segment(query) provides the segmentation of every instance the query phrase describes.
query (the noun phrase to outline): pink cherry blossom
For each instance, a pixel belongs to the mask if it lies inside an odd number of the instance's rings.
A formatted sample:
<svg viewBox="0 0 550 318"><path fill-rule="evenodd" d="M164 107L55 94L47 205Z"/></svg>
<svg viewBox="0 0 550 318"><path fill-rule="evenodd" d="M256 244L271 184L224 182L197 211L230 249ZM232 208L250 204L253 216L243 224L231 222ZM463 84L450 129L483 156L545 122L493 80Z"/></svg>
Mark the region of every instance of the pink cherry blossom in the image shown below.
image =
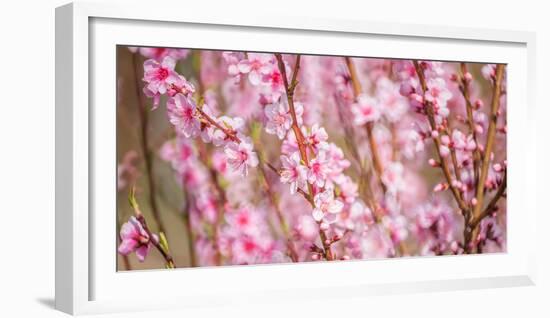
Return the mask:
<svg viewBox="0 0 550 318"><path fill-rule="evenodd" d="M452 98L452 94L447 87L447 85L444 79L439 77L430 79L427 84L428 86L428 91L426 92L425 99L428 101L433 103L437 114L439 114L444 117L448 116L447 102Z"/></svg>
<svg viewBox="0 0 550 318"><path fill-rule="evenodd" d="M307 145L312 147L315 150L325 147L326 142L328 139L328 135L325 129L316 122L309 130L304 127L302 129L305 139Z"/></svg>
<svg viewBox="0 0 550 318"><path fill-rule="evenodd" d="M292 117L289 111L287 104L283 103L279 103L275 104L271 104L266 106L264 112L267 118L266 128L265 129L267 133L277 135L279 139L283 140L287 132L290 128L292 123Z"/></svg>
<svg viewBox="0 0 550 318"><path fill-rule="evenodd" d="M329 171L330 167L326 157L326 151L320 151L317 156L309 162L309 167L307 177L308 182L317 186L318 187L322 187L325 183L328 176Z"/></svg>
<svg viewBox="0 0 550 318"><path fill-rule="evenodd" d="M487 64L483 66L481 70L483 77L488 80L493 80L496 75L496 65L494 64Z"/></svg>
<svg viewBox="0 0 550 318"><path fill-rule="evenodd" d="M256 154L253 150L253 147L250 141L243 140L238 144L234 142L228 143L225 147L225 153L228 159L228 163L234 170L238 171L241 175L246 176L248 175L248 167L255 167L259 164L258 158Z"/></svg>
<svg viewBox="0 0 550 318"><path fill-rule="evenodd" d="M272 69L271 65L275 62L272 54L258 53L248 53L248 58L240 61L237 66L240 73L247 74L249 80L252 85L257 85L261 83L263 75L268 74Z"/></svg>
<svg viewBox="0 0 550 318"><path fill-rule="evenodd" d="M193 137L197 135L200 131L200 123L195 113L196 106L193 100L181 94L178 94L168 100L167 105L167 109L168 113L169 121L187 137Z"/></svg>
<svg viewBox="0 0 550 318"><path fill-rule="evenodd" d="M288 157L284 155L280 157L282 165L280 176L281 182L290 184L290 193L295 194L298 188L305 188L306 183L307 171L307 166L302 165L299 153L295 152Z"/></svg>
<svg viewBox="0 0 550 318"><path fill-rule="evenodd" d="M389 192L394 194L398 192L403 190L406 186L404 179L404 167L402 163L398 162L392 162L387 164L383 172L382 176L382 180L386 186Z"/></svg>
<svg viewBox="0 0 550 318"><path fill-rule="evenodd" d="M160 63L155 60L147 60L144 64L144 77L143 79L147 84L144 89L145 94L165 94L171 87L175 83L180 80L179 75L173 71L176 63L174 59L170 57L165 57Z"/></svg>
<svg viewBox="0 0 550 318"><path fill-rule="evenodd" d="M342 181L339 185L340 189L340 196L345 203L350 204L354 203L358 195L358 186L349 176L345 176Z"/></svg>
<svg viewBox="0 0 550 318"><path fill-rule="evenodd" d="M120 232L120 236L121 242L118 249L118 252L123 255L129 255L130 253L135 252L137 257L140 262L143 262L151 248L151 238L145 230L142 225L135 216L131 216L128 222L124 223L121 228ZM153 239L158 241L158 238L153 234Z"/></svg>
<svg viewBox="0 0 550 318"><path fill-rule="evenodd" d="M342 211L343 207L343 203L338 199L334 199L334 190L331 188L327 188L323 191L315 195L314 200L315 207L312 212L313 219L318 222L324 221L328 223L334 223L336 219L336 215Z"/></svg>
<svg viewBox="0 0 550 318"><path fill-rule="evenodd" d="M278 98L285 90L284 83L282 75L276 66L272 65L270 70L264 71L266 72L262 77L262 82L269 87L274 98Z"/></svg>
<svg viewBox="0 0 550 318"><path fill-rule="evenodd" d="M365 94L359 95L355 104L353 104L351 109L354 115L354 123L357 125L363 125L369 122L373 122L379 119L381 114L379 108L379 104L377 100Z"/></svg>

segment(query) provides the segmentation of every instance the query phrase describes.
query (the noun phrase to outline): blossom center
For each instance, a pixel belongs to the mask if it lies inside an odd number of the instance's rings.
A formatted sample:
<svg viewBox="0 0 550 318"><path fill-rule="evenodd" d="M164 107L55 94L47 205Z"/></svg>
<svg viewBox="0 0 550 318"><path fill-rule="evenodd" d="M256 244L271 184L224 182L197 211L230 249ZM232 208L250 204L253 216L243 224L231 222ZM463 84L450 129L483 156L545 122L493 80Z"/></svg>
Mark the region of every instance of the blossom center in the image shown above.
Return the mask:
<svg viewBox="0 0 550 318"><path fill-rule="evenodd" d="M247 240L246 240L243 245L244 245L243 248L244 248L245 252L250 253L254 251L256 247L256 245L253 241Z"/></svg>
<svg viewBox="0 0 550 318"><path fill-rule="evenodd" d="M157 80L162 81L166 79L168 77L169 73L168 69L162 67L157 71L156 78Z"/></svg>

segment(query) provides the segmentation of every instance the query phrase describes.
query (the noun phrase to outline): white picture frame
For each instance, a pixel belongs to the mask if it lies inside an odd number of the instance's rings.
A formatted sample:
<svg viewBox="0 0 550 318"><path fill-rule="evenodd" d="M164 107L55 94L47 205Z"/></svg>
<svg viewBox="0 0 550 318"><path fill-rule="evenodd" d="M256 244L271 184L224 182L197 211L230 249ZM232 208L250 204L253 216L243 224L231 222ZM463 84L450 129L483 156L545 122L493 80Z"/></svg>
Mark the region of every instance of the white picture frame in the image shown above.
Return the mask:
<svg viewBox="0 0 550 318"><path fill-rule="evenodd" d="M536 128L534 119L535 35L529 32L406 25L390 21L384 23L363 21L301 19L279 16L225 15L211 11L187 11L184 4L171 4L182 10L165 10L160 6L123 6L114 1L106 4L79 2L56 8L56 308L67 313L79 314L239 303L245 301L267 302L413 292L530 285L535 283L535 193L522 190L529 184L535 184L536 166L525 161L537 151L533 138ZM113 56L109 57L109 47L118 44L194 47L230 49L255 49L267 51L274 48L260 38L262 34L288 39L286 47L279 46L279 51L335 54L370 55L350 44L354 41L370 41L376 56L457 60L457 49L470 48L461 52L462 60L507 63L509 68L510 101L525 107L511 108L509 127L509 150L510 178L508 252L504 254L455 257L416 258L312 264L278 265L120 273L112 266L115 255L111 236L99 238L94 233L116 229L115 222L93 213L100 207L110 208L114 193L113 164L100 158L110 158L115 135L108 137L114 124L114 112L92 106L113 102L114 80ZM158 292L155 297L141 298L131 292L142 286L149 288L168 287L170 281L183 280L190 288L185 291ZM338 41L339 47L328 47L314 44L320 39ZM169 35L186 28L189 39L177 40ZM407 43L409 50L395 52L403 43ZM100 120L104 130L94 129ZM224 37L216 39L218 32L224 32ZM253 43L242 42L255 36ZM314 278L329 277L320 282ZM96 198L106 193L101 201ZM521 211L522 218L515 217ZM513 168L522 167L522 172Z"/></svg>

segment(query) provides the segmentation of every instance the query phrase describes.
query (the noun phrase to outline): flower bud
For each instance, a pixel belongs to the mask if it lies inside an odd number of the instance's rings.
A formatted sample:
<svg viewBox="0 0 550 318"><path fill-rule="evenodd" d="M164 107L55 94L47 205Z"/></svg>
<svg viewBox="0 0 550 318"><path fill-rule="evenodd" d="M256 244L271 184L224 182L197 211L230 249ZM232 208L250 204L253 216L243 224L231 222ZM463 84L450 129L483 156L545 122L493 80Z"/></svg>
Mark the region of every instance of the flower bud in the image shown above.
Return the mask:
<svg viewBox="0 0 550 318"><path fill-rule="evenodd" d="M446 190L449 187L447 183L440 183L436 185L433 190L434 192L438 192Z"/></svg>
<svg viewBox="0 0 550 318"><path fill-rule="evenodd" d="M482 100L481 99L477 99L474 103L474 107L477 111L478 110L483 107L484 104Z"/></svg>
<svg viewBox="0 0 550 318"><path fill-rule="evenodd" d="M482 134L484 130L482 126L478 124L476 125L475 126L476 133L481 134Z"/></svg>
<svg viewBox="0 0 550 318"><path fill-rule="evenodd" d="M472 198L471 201L472 206L476 206L478 202L476 198Z"/></svg>
<svg viewBox="0 0 550 318"><path fill-rule="evenodd" d="M452 241L450 245L450 248L453 253L457 253L458 251L459 246L457 241Z"/></svg>
<svg viewBox="0 0 550 318"><path fill-rule="evenodd" d="M473 78L471 73L467 72L464 74L464 78L465 82L469 83L470 82L471 82Z"/></svg>
<svg viewBox="0 0 550 318"><path fill-rule="evenodd" d="M495 172L502 172L503 170L503 168L501 164L497 163L493 165L493 168Z"/></svg>
<svg viewBox="0 0 550 318"><path fill-rule="evenodd" d="M420 104L424 103L423 102L423 97L421 95L414 93L413 93L409 95L409 98L414 101L415 101Z"/></svg>
<svg viewBox="0 0 550 318"><path fill-rule="evenodd" d="M329 225L326 223L324 222L320 224L320 229L324 231L325 231L329 229Z"/></svg>
<svg viewBox="0 0 550 318"><path fill-rule="evenodd" d="M428 161L429 165L433 167L438 167L439 165L439 164L435 159L431 158Z"/></svg>

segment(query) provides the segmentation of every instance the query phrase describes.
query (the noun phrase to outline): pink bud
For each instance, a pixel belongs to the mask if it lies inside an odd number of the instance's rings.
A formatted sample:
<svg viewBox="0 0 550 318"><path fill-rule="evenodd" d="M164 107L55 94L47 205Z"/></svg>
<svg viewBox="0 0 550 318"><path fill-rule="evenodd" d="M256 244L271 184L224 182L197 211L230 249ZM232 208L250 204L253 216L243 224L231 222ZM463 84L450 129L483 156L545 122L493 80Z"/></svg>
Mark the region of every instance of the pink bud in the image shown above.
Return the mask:
<svg viewBox="0 0 550 318"><path fill-rule="evenodd" d="M331 243L332 242L328 239L323 242L327 245L330 245Z"/></svg>
<svg viewBox="0 0 550 318"><path fill-rule="evenodd" d="M324 231L328 230L329 228L329 224L328 224L324 222L320 224L320 229Z"/></svg>
<svg viewBox="0 0 550 318"><path fill-rule="evenodd" d="M448 184L444 183L440 183L436 185L433 190L434 192L438 192L446 190L448 188Z"/></svg>
<svg viewBox="0 0 550 318"><path fill-rule="evenodd" d="M446 145L450 144L450 139L448 135L443 135L441 138L441 142Z"/></svg>
<svg viewBox="0 0 550 318"><path fill-rule="evenodd" d="M423 103L423 97L421 95L414 93L409 96L410 98L411 99L421 104Z"/></svg>
<svg viewBox="0 0 550 318"><path fill-rule="evenodd" d="M476 125L475 126L476 133L481 134L482 134L484 130L482 126L478 124Z"/></svg>
<svg viewBox="0 0 550 318"><path fill-rule="evenodd" d="M315 253L311 255L311 259L314 260L315 260L315 261L320 259L320 255L317 253Z"/></svg>
<svg viewBox="0 0 550 318"><path fill-rule="evenodd" d="M453 241L452 243L451 241L450 247L452 252L454 253L458 252L458 248L459 248L457 241Z"/></svg>
<svg viewBox="0 0 550 318"><path fill-rule="evenodd" d="M437 138L439 136L439 132L437 130L433 130L432 132L431 130L431 134L432 138Z"/></svg>
<svg viewBox="0 0 550 318"><path fill-rule="evenodd" d="M467 72L464 75L464 79L466 82L470 82L472 81L472 77L471 73Z"/></svg>
<svg viewBox="0 0 550 318"><path fill-rule="evenodd" d="M431 158L428 161L429 165L433 167L438 167L439 165L439 164L435 159Z"/></svg>
<svg viewBox="0 0 550 318"><path fill-rule="evenodd" d="M439 148L440 153L442 157L447 157L449 155L450 151L448 147L443 145L442 144Z"/></svg>
<svg viewBox="0 0 550 318"><path fill-rule="evenodd" d="M505 134L507 133L507 125L505 125L499 128L498 129L499 132Z"/></svg>
<svg viewBox="0 0 550 318"><path fill-rule="evenodd" d="M347 255L345 255L341 257L341 260L348 260L351 258Z"/></svg>
<svg viewBox="0 0 550 318"><path fill-rule="evenodd" d="M494 171L499 172L503 171L503 168L501 164L497 163L493 165L493 167Z"/></svg>
<svg viewBox="0 0 550 318"><path fill-rule="evenodd" d="M476 198L472 198L471 201L472 206L478 205L477 204L478 202Z"/></svg>
<svg viewBox="0 0 550 318"><path fill-rule="evenodd" d="M484 104L482 100L478 99L474 102L474 108L477 110L483 107Z"/></svg>
<svg viewBox="0 0 550 318"><path fill-rule="evenodd" d="M452 73L450 77L450 80L454 82L456 82L458 79L458 77L456 73Z"/></svg>

